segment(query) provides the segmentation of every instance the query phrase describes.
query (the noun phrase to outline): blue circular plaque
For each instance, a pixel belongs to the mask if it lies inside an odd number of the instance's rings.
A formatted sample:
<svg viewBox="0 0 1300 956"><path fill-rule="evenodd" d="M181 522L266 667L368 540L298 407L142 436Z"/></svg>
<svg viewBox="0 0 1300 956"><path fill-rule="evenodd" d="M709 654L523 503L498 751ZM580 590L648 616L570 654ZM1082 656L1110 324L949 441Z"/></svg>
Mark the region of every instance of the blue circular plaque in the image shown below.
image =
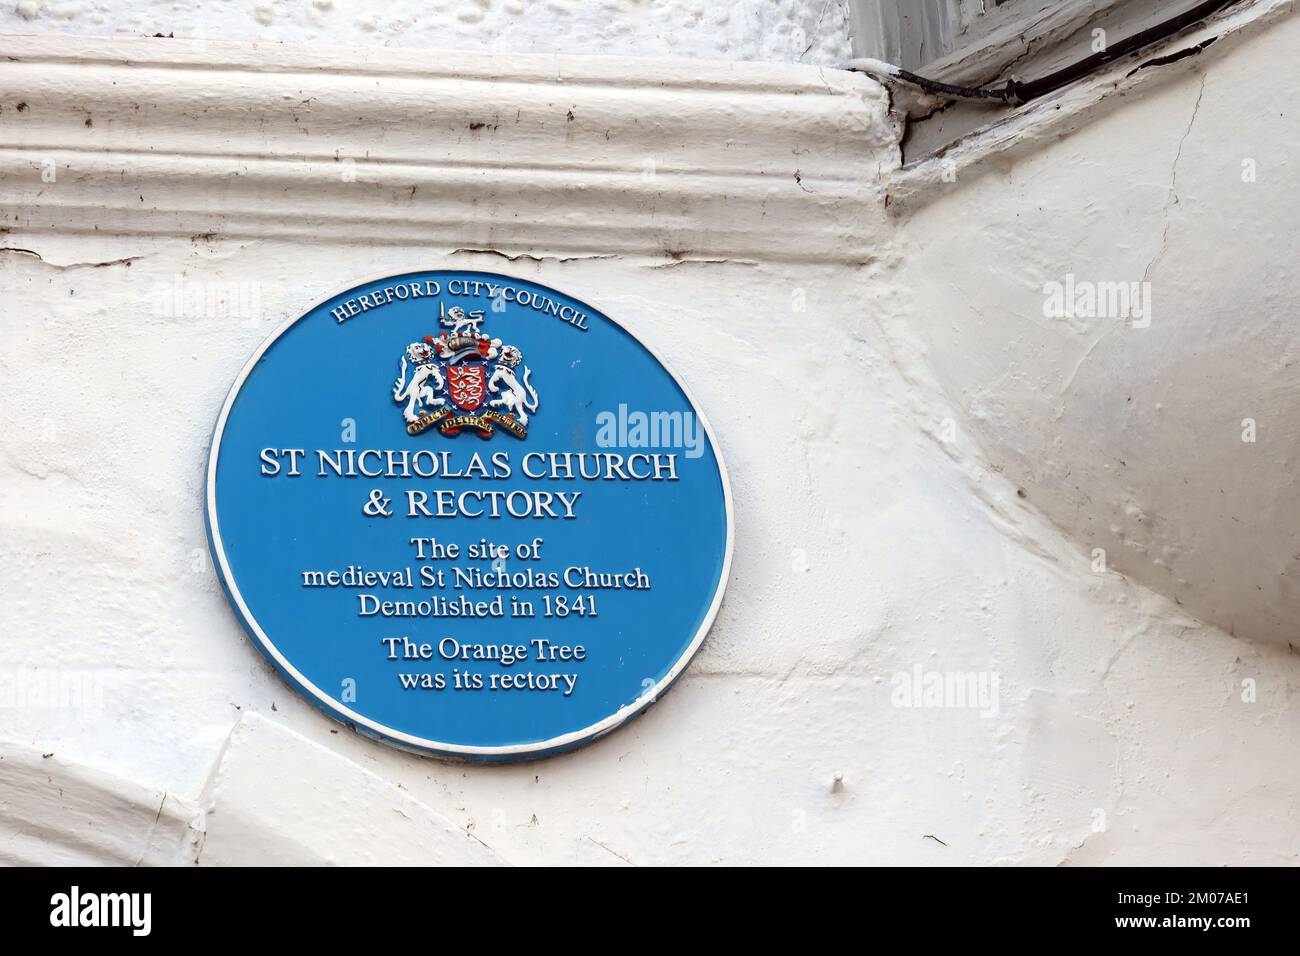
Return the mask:
<svg viewBox="0 0 1300 956"><path fill-rule="evenodd" d="M679 380L627 330L580 300L533 282L484 272L428 271L375 279L328 298L279 329L254 355L231 388L216 423L208 465L206 515L214 560L228 597L253 641L291 685L334 718L397 746L454 757L506 760L541 756L580 745L617 727L649 706L681 673L700 646L721 604L732 549L732 508L726 472L710 427Z"/></svg>

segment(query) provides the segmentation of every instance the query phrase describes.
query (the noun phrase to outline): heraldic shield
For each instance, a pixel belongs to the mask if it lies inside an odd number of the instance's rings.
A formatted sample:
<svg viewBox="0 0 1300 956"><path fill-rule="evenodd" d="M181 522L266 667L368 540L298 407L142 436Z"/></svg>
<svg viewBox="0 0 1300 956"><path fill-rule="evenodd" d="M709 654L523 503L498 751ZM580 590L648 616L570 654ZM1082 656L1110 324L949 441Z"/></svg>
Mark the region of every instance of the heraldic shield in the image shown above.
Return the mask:
<svg viewBox="0 0 1300 956"><path fill-rule="evenodd" d="M519 439L526 437L529 416L537 412L539 400L520 350L480 331L484 312L467 312L457 305L448 309L440 302L439 324L449 330L407 346L392 393L394 402L402 406L408 434L415 436L433 427L446 436L455 436L468 427L487 440L499 428Z"/></svg>
<svg viewBox="0 0 1300 956"><path fill-rule="evenodd" d="M450 366L447 369L447 380L448 390L453 402L463 410L469 412L475 411L482 404L486 387L486 377L484 365L479 364L472 365Z"/></svg>

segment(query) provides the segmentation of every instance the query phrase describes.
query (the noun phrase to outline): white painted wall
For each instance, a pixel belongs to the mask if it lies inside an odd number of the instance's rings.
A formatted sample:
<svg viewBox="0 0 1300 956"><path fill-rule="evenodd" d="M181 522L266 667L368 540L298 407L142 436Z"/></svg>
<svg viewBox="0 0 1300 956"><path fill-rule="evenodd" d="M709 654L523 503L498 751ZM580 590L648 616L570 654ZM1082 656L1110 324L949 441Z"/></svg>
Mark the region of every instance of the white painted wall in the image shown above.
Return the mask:
<svg viewBox="0 0 1300 956"><path fill-rule="evenodd" d="M0 33L64 32L82 35L138 37L160 34L186 39L240 40L363 47L378 46L508 53L569 53L646 56L674 55L727 60L759 60L834 65L851 58L849 9L844 0L744 0L722 3L688 0L404 0L380 3L369 0L221 0L209 3L178 4L171 0L146 0L130 4L117 0L17 0L0 11Z"/></svg>
<svg viewBox="0 0 1300 956"><path fill-rule="evenodd" d="M1272 68L1300 44L1300 25L1290 19L1252 41L1249 56L1235 55L1152 90L1139 103L1099 118L1057 146L1008 161L920 211L902 230L912 325L927 342L929 357L948 393L966 412L988 455L1044 512L1089 549L1104 548L1109 563L1234 634L1300 646L1300 437L1294 421L1300 390L1300 343L1293 315L1300 284L1287 251L1295 231L1295 211L1287 194L1297 161L1296 118L1288 107L1273 109L1244 94L1268 86ZM1044 315L1044 285L1069 276L1079 285L1098 282L1147 283L1151 314L1128 319L1105 314L1058 318ZM941 272L948 282L924 281Z"/></svg>
<svg viewBox="0 0 1300 956"><path fill-rule="evenodd" d="M1269 266L1295 202L1295 118L1273 100L1232 94L1253 73L1287 64L1300 24L1281 17L1155 75L1147 70L1097 114L1068 99L1005 133L1012 149L966 167L943 190L907 186L884 96L871 80L800 67L461 55L444 73L423 54L279 51L268 75L262 50L0 39L3 98L0 102L3 326L0 450L1 687L3 754L67 783L85 807L107 792L122 816L163 814L176 858L204 863L342 861L565 863L1294 863L1300 842L1298 661L1277 629L1221 627L1233 607L1285 618L1289 591L1250 593L1245 539L1270 556L1290 537L1287 433L1271 425L1253 449L1215 444L1226 397L1259 405L1264 421L1290 421L1296 392L1283 360L1298 340L1277 311L1295 292L1283 261ZM704 650L677 687L635 723L575 754L506 768L455 765L395 752L341 729L287 690L242 635L204 558L200 484L209 430L224 391L255 346L280 320L358 276L445 265L482 267L538 280L596 303L662 353L690 385L718 431L738 499L735 566L726 602ZM1041 315L1041 282L1065 270L1117 279L1157 258L1151 330L1049 324ZM93 859L167 861L148 826L105 847L90 816L52 803L37 774L0 774L0 832L49 827ZM997 708L905 707L894 678L917 670L997 678ZM255 314L154 307L176 281L258 290ZM1092 572L1088 529L1129 528L1128 503L1162 518L1141 549L1112 545L1109 573ZM1236 538L1207 500L1213 471L1256 512ZM1184 541L1176 589L1147 567L1169 537ZM59 859L51 843L0 841L8 859ZM1227 175L1248 138L1262 175L1248 187ZM795 400L791 379L817 379L819 400ZM1065 112L1083 129L1061 140L1053 129ZM355 159L356 182L342 180L334 153Z"/></svg>

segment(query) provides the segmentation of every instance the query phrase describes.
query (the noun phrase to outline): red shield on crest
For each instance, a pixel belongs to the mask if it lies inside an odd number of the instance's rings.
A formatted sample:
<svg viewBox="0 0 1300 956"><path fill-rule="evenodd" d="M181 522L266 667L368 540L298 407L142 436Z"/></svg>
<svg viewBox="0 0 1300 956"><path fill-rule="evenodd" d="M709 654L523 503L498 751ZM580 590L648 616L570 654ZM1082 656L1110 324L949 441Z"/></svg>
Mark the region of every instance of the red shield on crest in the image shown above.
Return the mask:
<svg viewBox="0 0 1300 956"><path fill-rule="evenodd" d="M485 367L481 365L471 365L467 366L447 366L449 392L454 402L464 411L471 412L479 408L483 401L486 383Z"/></svg>

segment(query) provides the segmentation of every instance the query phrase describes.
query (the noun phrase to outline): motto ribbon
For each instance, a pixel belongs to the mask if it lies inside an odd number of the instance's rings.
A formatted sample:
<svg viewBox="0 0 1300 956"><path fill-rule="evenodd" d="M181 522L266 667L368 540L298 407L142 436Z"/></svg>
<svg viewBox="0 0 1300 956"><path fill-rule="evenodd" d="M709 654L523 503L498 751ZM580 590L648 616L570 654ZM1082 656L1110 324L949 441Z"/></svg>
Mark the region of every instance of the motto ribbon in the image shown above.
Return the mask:
<svg viewBox="0 0 1300 956"><path fill-rule="evenodd" d="M476 428L483 439L490 437L498 426L519 439L526 437L527 431L514 417L492 410L474 416L453 416L448 408L441 408L434 412L424 414L407 426L408 435L417 435L435 426L443 435L456 435L464 428Z"/></svg>

